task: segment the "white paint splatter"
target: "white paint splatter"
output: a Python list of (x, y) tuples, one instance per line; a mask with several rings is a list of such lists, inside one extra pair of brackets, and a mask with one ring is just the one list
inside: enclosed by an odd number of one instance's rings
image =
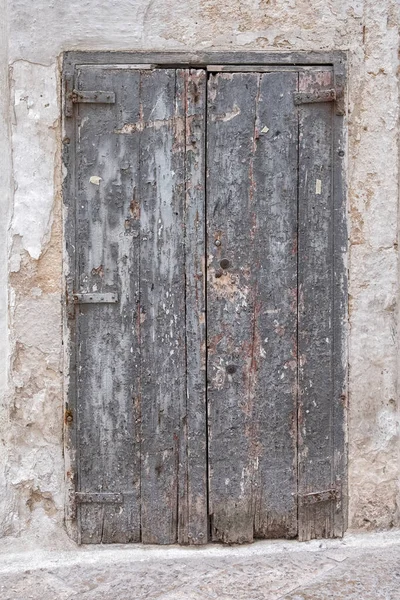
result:
[(235, 104), (234, 103), (233, 110), (222, 115), (213, 115), (212, 118), (213, 121), (219, 121), (226, 122), (231, 120), (240, 115), (241, 111), (239, 107)]

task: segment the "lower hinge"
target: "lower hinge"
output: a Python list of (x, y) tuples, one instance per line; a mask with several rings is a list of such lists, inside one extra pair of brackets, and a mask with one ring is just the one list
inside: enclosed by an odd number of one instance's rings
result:
[(94, 492), (75, 492), (75, 500), (77, 504), (91, 504), (98, 503), (119, 504), (123, 504), (124, 500), (123, 493)]
[(318, 503), (341, 499), (341, 492), (339, 489), (334, 488), (317, 492), (303, 494), (299, 494), (299, 500), (300, 504), (305, 505), (310, 505)]

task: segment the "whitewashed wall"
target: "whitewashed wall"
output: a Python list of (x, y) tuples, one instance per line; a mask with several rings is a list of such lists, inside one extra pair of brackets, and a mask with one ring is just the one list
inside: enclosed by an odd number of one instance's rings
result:
[(350, 527), (355, 528), (388, 528), (399, 524), (399, 456), (397, 372), (400, 365), (397, 349), (398, 296), (399, 98), (399, 43), (400, 5), (398, 0), (167, 0), (118, 0), (103, 3), (96, 0), (0, 0), (0, 305), (0, 536), (28, 536), (37, 543), (54, 543), (63, 539), (64, 489), (64, 462), (62, 448), (62, 403), (63, 399), (61, 290), (62, 282), (62, 233), (60, 148), (61, 142), (59, 90), (61, 53), (65, 50), (193, 50), (210, 49), (325, 50), (349, 50), (349, 134), (348, 173), (350, 252), (350, 340), (349, 457)]

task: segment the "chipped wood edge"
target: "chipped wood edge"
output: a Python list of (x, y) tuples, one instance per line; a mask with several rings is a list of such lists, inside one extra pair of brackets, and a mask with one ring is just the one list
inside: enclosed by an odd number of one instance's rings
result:
[[(334, 537), (342, 537), (348, 526), (348, 402), (349, 350), (348, 346), (349, 336), (348, 282), (349, 278), (348, 261), (348, 216), (349, 212), (347, 195), (348, 151), (347, 120), (348, 92), (348, 57), (346, 52), (344, 56), (338, 56), (334, 64), (334, 77), (339, 79), (343, 86), (343, 100), (341, 109), (333, 115), (333, 128), (334, 162), (333, 166), (334, 238), (334, 286), (337, 291), (334, 295), (334, 394), (336, 401), (333, 414), (334, 426), (334, 445), (335, 449), (334, 462), (334, 468), (337, 475), (341, 480), (341, 500), (337, 503), (334, 519)], [(341, 452), (336, 451), (339, 444), (341, 448)], [(335, 445), (335, 439), (340, 441)]]

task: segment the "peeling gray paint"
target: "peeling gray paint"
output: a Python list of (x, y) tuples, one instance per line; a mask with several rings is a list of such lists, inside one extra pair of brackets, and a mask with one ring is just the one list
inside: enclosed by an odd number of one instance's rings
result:
[(0, 311), (0, 432), (0, 489), (4, 491), (0, 493), (0, 536), (12, 531), (12, 500), (8, 492), (5, 468), (8, 462), (8, 446), (2, 434), (9, 426), (8, 419), (8, 406), (7, 389), (9, 361), (9, 350), (7, 306), (8, 302), (7, 291), (7, 283), (8, 243), (7, 234), (12, 193), (11, 186), (12, 174), (10, 136), (9, 123), (9, 99), (8, 66), (7, 9), (7, 0), (0, 0), (0, 10), (3, 17), (0, 21), (0, 138), (1, 142), (0, 161), (0, 171), (2, 175), (0, 179)]
[(22, 247), (27, 250), (32, 258), (37, 260), (49, 239), (52, 219), (52, 211), (54, 199), (54, 163), (57, 150), (57, 134), (59, 114), (57, 87), (57, 71), (55, 63), (52, 67), (31, 64), (24, 61), (16, 61), (11, 65), (10, 75), (12, 88), (10, 97), (13, 104), (12, 140), (14, 177), (14, 198), (12, 228), (12, 234), (21, 236)]

